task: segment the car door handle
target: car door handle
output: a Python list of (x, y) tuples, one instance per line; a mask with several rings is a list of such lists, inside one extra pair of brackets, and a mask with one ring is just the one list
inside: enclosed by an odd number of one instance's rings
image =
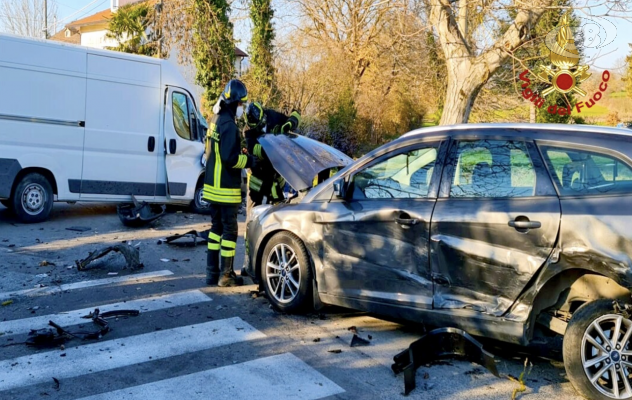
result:
[(413, 226), (419, 223), (420, 221), (419, 219), (411, 218), (396, 218), (395, 221), (397, 224), (405, 226)]
[(177, 150), (177, 144), (175, 139), (170, 139), (169, 146), (169, 153), (171, 154), (175, 154)]
[(148, 152), (154, 152), (155, 148), (155, 137), (151, 136), (150, 136), (148, 140)]
[(519, 220), (512, 220), (508, 222), (508, 225), (516, 229), (536, 229), (541, 228), (541, 224), (539, 221)]

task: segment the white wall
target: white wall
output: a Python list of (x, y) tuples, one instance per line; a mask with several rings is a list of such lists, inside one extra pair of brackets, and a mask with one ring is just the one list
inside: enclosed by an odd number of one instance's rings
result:
[(107, 47), (113, 47), (118, 45), (117, 41), (112, 39), (108, 39), (106, 36), (107, 30), (98, 30), (100, 31), (86, 32), (81, 32), (81, 45), (94, 48), (104, 49)]

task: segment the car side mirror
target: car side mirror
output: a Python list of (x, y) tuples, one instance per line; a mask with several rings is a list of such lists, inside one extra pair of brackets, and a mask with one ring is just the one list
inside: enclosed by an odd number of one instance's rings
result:
[(339, 179), (333, 183), (333, 190), (334, 194), (337, 198), (344, 199), (346, 196), (346, 183), (344, 179)]

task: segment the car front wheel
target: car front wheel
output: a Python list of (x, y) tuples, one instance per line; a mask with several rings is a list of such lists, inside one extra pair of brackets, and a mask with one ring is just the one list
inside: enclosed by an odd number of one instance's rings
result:
[(282, 232), (275, 235), (268, 243), (264, 251), (261, 270), (262, 279), (267, 297), (273, 306), (282, 312), (295, 312), (305, 310), (312, 304), (312, 274), (309, 257), (305, 246), (301, 240), (290, 232)]
[(589, 399), (632, 399), (632, 382), (630, 378), (632, 371), (632, 347), (630, 343), (632, 336), (632, 321), (628, 315), (622, 315), (614, 311), (612, 300), (599, 300), (585, 304), (574, 313), (565, 332), (563, 345), (564, 361), (568, 377), (578, 393)]
[(211, 209), (210, 207), (210, 203), (206, 202), (203, 198), (203, 189), (204, 183), (202, 182), (196, 189), (194, 198), (191, 203), (190, 207), (192, 212), (199, 214), (210, 214)]
[(53, 206), (53, 192), (52, 187), (47, 178), (40, 174), (36, 173), (29, 173), (22, 178), (12, 195), (11, 203), (13, 204), (13, 210), (18, 219), (25, 223), (35, 223), (44, 221), (48, 218)]

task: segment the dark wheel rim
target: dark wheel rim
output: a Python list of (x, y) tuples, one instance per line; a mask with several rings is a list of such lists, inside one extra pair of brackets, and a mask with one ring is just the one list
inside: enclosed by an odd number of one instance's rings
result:
[(22, 193), (21, 200), (24, 211), (28, 214), (34, 216), (39, 215), (43, 210), (47, 202), (47, 194), (44, 188), (40, 184), (34, 183), (26, 186)]
[(298, 294), (300, 287), (300, 264), (294, 250), (289, 246), (285, 244), (277, 244), (268, 255), (266, 267), (266, 277), (270, 293), (276, 301), (284, 304), (289, 303), (295, 299)]
[(629, 380), (632, 373), (632, 350), (630, 346), (630, 338), (632, 334), (632, 321), (620, 315), (609, 314), (600, 317), (591, 323), (585, 332), (582, 341), (581, 353), (582, 365), (588, 379), (598, 391), (609, 398), (618, 399), (627, 399), (632, 397), (632, 385)]

